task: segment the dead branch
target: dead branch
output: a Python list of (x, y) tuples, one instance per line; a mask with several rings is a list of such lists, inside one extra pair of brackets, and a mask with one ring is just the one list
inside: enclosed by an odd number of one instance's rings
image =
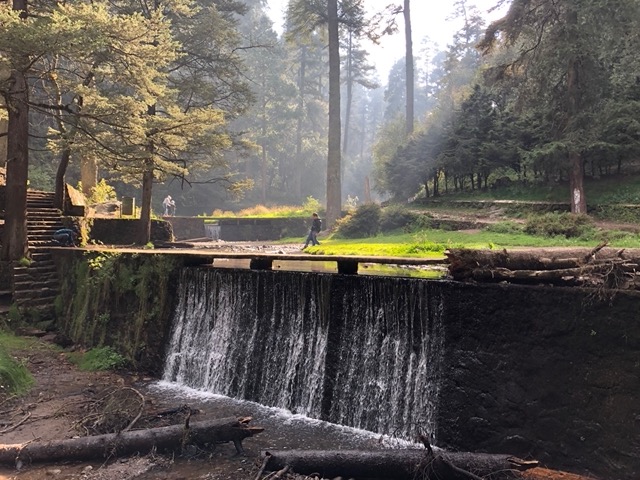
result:
[(33, 412), (29, 412), (17, 423), (12, 425), (12, 426), (2, 430), (0, 430), (0, 434), (8, 433), (9, 432), (14, 430), (24, 423), (31, 417), (32, 413)]
[(255, 480), (260, 480), (266, 468), (270, 456), (267, 453), (264, 458), (260, 468), (255, 478)]
[(141, 401), (140, 403), (140, 407), (138, 413), (135, 418), (131, 421), (127, 427), (123, 429), (123, 432), (129, 431), (141, 417), (143, 412), (145, 403), (145, 399), (143, 395), (137, 390), (130, 387), (126, 387), (128, 388), (134, 392), (139, 396)]

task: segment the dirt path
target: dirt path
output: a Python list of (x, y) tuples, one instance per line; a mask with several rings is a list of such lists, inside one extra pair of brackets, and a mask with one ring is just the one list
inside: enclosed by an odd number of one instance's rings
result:
[(36, 385), (25, 398), (0, 400), (0, 442), (5, 444), (62, 439), (85, 434), (92, 422), (97, 402), (115, 390), (131, 387), (142, 393), (145, 399), (145, 414), (139, 422), (144, 426), (184, 422), (185, 412), (180, 412), (168, 418), (154, 419), (154, 412), (187, 405), (199, 411), (193, 419), (252, 416), (252, 425), (265, 427), (265, 432), (243, 442), (246, 456), (238, 456), (232, 443), (218, 445), (212, 452), (187, 451), (191, 458), (177, 458), (155, 455), (90, 462), (71, 462), (46, 465), (29, 465), (25, 462), (20, 469), (0, 466), (0, 480), (29, 480), (74, 479), (94, 480), (157, 479), (175, 480), (182, 479), (235, 480), (254, 479), (258, 470), (261, 452), (268, 449), (299, 448), (380, 448), (385, 445), (371, 434), (360, 434), (340, 427), (285, 415), (277, 410), (214, 396), (198, 397), (189, 392), (158, 386), (156, 379), (106, 372), (82, 372), (70, 363), (59, 349), (44, 342), (35, 348), (18, 352), (14, 355), (28, 367), (35, 377)]

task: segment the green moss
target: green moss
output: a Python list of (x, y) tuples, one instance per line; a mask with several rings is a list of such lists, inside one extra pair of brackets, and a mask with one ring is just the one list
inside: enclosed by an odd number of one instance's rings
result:
[[(94, 347), (114, 346), (130, 365), (137, 367), (150, 362), (149, 356), (161, 357), (159, 342), (163, 341), (169, 324), (172, 301), (170, 292), (182, 260), (166, 255), (109, 254), (88, 252), (64, 267), (70, 271), (63, 276), (64, 281), (61, 287), (62, 311), (61, 328), (74, 342), (89, 348)], [(152, 368), (158, 368), (159, 361), (155, 359)]]

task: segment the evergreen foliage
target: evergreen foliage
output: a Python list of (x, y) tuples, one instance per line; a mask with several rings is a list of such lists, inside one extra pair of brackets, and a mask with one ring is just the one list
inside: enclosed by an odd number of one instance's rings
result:
[[(486, 190), (509, 179), (532, 183), (568, 182), (571, 187), (570, 201), (574, 212), (586, 210), (586, 196), (583, 184), (585, 176), (599, 177), (628, 171), (640, 151), (640, 134), (637, 71), (639, 66), (637, 56), (640, 6), (632, 0), (617, 2), (593, 0), (560, 3), (535, 0), (514, 0), (506, 16), (492, 24), (483, 34), (480, 21), (461, 1), (456, 4), (466, 18), (465, 24), (446, 53), (441, 85), (432, 91), (435, 102), (415, 135), (398, 145), (396, 150), (384, 149), (384, 145), (398, 139), (390, 133), (392, 123), (389, 118), (375, 149), (377, 189), (401, 200), (418, 194), (433, 196), (449, 191)], [(396, 91), (390, 82), (389, 95)]]

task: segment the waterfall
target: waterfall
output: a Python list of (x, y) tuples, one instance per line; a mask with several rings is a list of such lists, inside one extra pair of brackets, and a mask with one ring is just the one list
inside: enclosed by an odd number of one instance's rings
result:
[(442, 333), (440, 324), (442, 301), (433, 283), (424, 280), (289, 272), (230, 270), (206, 268), (185, 268), (181, 273), (178, 299), (164, 371), (164, 379), (193, 388), (282, 408), (311, 417), (377, 432), (408, 437), (417, 431), (433, 432), (441, 374)]

